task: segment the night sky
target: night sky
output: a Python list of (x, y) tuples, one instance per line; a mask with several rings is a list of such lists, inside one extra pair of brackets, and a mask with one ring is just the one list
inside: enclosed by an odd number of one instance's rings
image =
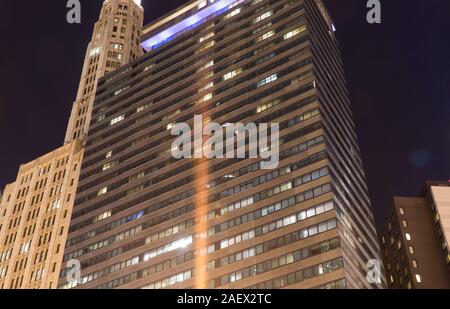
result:
[[(450, 0), (382, 0), (382, 25), (369, 25), (366, 21), (366, 0), (326, 0), (336, 25), (338, 38), (341, 46), (349, 90), (373, 206), (378, 224), (384, 219), (385, 211), (393, 195), (416, 195), (425, 179), (450, 180)], [(102, 0), (82, 0), (82, 25), (70, 25), (66, 23), (66, 0), (41, 0), (37, 1), (7, 1), (2, 2), (0, 65), (0, 188), (15, 179), (19, 166), (62, 145), (71, 106), (75, 98), (87, 44), (90, 39), (94, 23), (98, 17)], [(145, 11), (145, 24), (186, 2), (182, 0), (142, 0)]]

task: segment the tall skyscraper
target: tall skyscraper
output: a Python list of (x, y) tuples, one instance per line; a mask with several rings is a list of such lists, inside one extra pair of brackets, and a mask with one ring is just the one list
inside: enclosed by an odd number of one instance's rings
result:
[[(332, 21), (320, 0), (198, 0), (190, 2), (147, 26), (141, 43), (147, 53), (99, 81), (74, 210), (63, 262), (76, 259), (81, 263), (81, 279), (67, 281), (68, 267), (61, 272), (60, 288), (283, 288), (383, 288), (384, 276), (370, 283), (366, 278), (368, 260), (380, 259), (378, 243), (346, 87), (341, 59)], [(224, 129), (235, 123), (278, 123), (280, 127), (280, 162), (276, 169), (264, 170), (260, 159), (175, 159), (172, 155), (174, 137), (170, 132), (177, 123), (188, 123), (192, 129), (194, 116), (202, 116), (202, 124), (221, 123)]]
[(86, 54), (76, 100), (73, 105), (65, 139), (66, 143), (78, 138), (84, 141), (88, 132), (96, 90), (98, 79), (134, 59), (142, 54), (142, 50), (139, 44), (143, 22), (143, 9), (140, 5), (141, 0), (105, 0), (102, 7), (99, 19), (96, 23), (93, 32), (91, 41), (88, 46)]
[(44, 289), (53, 288), (57, 286), (69, 223), (76, 191), (82, 156), (82, 146), (80, 141), (76, 140), (27, 164), (21, 166), (16, 181), (6, 187), (0, 206), (0, 289), (9, 289), (25, 288), (30, 289), (40, 288)]
[(448, 246), (450, 235), (450, 182), (442, 182), (428, 181), (417, 197), (394, 197), (393, 204), (388, 213), (380, 238), (382, 253), (387, 276), (388, 287), (395, 289), (450, 289), (450, 254)]
[(139, 45), (143, 22), (143, 9), (138, 0), (106, 0), (103, 4), (99, 20), (95, 25), (92, 40), (88, 45), (76, 102), (74, 103), (65, 141), (66, 145), (20, 167), (16, 182), (7, 186), (0, 205), (0, 288), (55, 288), (61, 267), (62, 255), (65, 244), (78, 181), (85, 139), (91, 115), (96, 86), (99, 78), (142, 54), (142, 50)]

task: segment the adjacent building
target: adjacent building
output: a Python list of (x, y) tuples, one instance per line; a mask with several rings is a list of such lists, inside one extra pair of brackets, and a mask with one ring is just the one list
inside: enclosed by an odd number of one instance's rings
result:
[[(78, 189), (63, 261), (78, 260), (81, 265), (81, 278), (67, 282), (68, 267), (61, 272), (59, 288), (327, 288), (382, 288), (385, 276), (375, 283), (366, 280), (367, 261), (381, 258), (351, 111), (338, 44), (334, 35), (334, 25), (320, 0), (194, 0), (145, 27), (141, 44), (147, 53), (100, 80), (97, 89)], [(280, 123), (280, 162), (275, 170), (263, 170), (260, 159), (175, 159), (171, 154), (174, 138), (170, 131), (176, 123), (186, 123), (193, 127), (194, 116), (202, 116), (204, 124), (251, 123)]]
[(60, 148), (20, 167), (16, 181), (6, 186), (0, 205), (0, 289), (17, 289), (21, 288), (32, 289), (38, 288), (43, 289), (56, 288), (58, 280), (73, 204), (75, 197), (82, 156), (82, 146), (80, 141), (76, 140)]
[(435, 289), (450, 288), (450, 258), (448, 244), (450, 233), (450, 182), (427, 181), (418, 197), (394, 197), (392, 206), (389, 211), (386, 222), (380, 235), (380, 239), (384, 265), (386, 270), (388, 287), (395, 289)]
[(85, 140), (88, 132), (96, 90), (98, 79), (136, 58), (142, 54), (142, 50), (140, 46), (140, 39), (143, 22), (143, 8), (140, 4), (141, 0), (105, 0), (102, 7), (99, 18), (94, 27), (92, 35), (92, 39), (87, 48), (86, 54), (76, 100), (73, 104), (72, 110), (66, 134), (65, 141), (67, 143), (75, 139)]
[(55, 288), (58, 280), (66, 238), (78, 181), (85, 140), (91, 116), (98, 78), (118, 68), (142, 54), (142, 49), (139, 45), (143, 22), (143, 9), (138, 0), (106, 0), (103, 4), (98, 22), (95, 25), (91, 41), (88, 45), (76, 101), (73, 106), (65, 140), (65, 146), (49, 153), (20, 167), (16, 182), (6, 187), (0, 206), (0, 288)]

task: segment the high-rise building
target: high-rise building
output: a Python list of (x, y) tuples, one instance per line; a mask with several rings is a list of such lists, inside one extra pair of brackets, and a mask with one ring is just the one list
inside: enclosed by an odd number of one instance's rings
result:
[(92, 39), (88, 46), (86, 53), (79, 86), (76, 99), (73, 106), (65, 138), (66, 143), (78, 138), (84, 141), (88, 132), (96, 90), (98, 79), (110, 72), (133, 60), (142, 54), (142, 50), (139, 43), (143, 24), (143, 9), (140, 4), (141, 0), (105, 0), (102, 7), (99, 19), (96, 23), (93, 30)]
[(0, 289), (12, 289), (23, 288), (30, 289), (40, 288), (44, 289), (56, 288), (57, 284), (75, 195), (82, 156), (82, 146), (80, 141), (76, 140), (27, 164), (21, 166), (16, 181), (6, 186), (0, 206)]
[(388, 287), (395, 289), (450, 289), (450, 256), (448, 247), (450, 234), (450, 182), (427, 181), (417, 197), (394, 197), (392, 206), (389, 210), (380, 238), (383, 260), (386, 271)]
[(116, 69), (142, 54), (142, 49), (139, 45), (143, 22), (143, 9), (138, 0), (105, 0), (98, 21), (95, 25), (92, 40), (88, 45), (76, 102), (74, 103), (65, 141), (66, 145), (20, 167), (16, 182), (7, 186), (0, 205), (0, 288), (55, 288), (59, 276), (63, 252), (79, 176), (85, 138), (90, 120), (97, 82), (103, 75)]
[[(68, 267), (61, 272), (60, 287), (65, 288), (319, 288), (382, 288), (384, 281), (383, 271), (375, 281), (366, 279), (368, 260), (380, 259), (378, 243), (348, 96), (338, 44), (334, 35), (334, 26), (322, 2), (318, 0), (195, 0), (188, 3), (147, 26), (141, 44), (147, 50), (144, 55), (99, 81), (74, 210), (63, 261), (78, 259), (81, 266), (81, 278), (67, 281)], [(278, 123), (280, 130), (280, 161), (277, 169), (265, 170), (260, 159), (175, 159), (172, 155), (175, 136), (171, 136), (172, 128), (181, 122), (193, 126), (194, 116), (202, 116), (202, 124), (219, 123), (225, 129), (235, 123)]]

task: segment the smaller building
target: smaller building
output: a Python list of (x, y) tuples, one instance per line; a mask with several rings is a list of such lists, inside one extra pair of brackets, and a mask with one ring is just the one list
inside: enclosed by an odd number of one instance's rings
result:
[(425, 185), (417, 197), (394, 197), (392, 206), (389, 211), (384, 225), (380, 234), (380, 241), (384, 265), (386, 270), (388, 287), (394, 289), (445, 289), (450, 288), (450, 258), (448, 244), (448, 240), (450, 236), (450, 182), (427, 181)]
[(76, 191), (83, 152), (82, 144), (78, 139), (70, 143), (20, 167), (16, 181), (6, 186), (0, 201), (0, 289), (45, 289), (56, 288), (58, 279)]

